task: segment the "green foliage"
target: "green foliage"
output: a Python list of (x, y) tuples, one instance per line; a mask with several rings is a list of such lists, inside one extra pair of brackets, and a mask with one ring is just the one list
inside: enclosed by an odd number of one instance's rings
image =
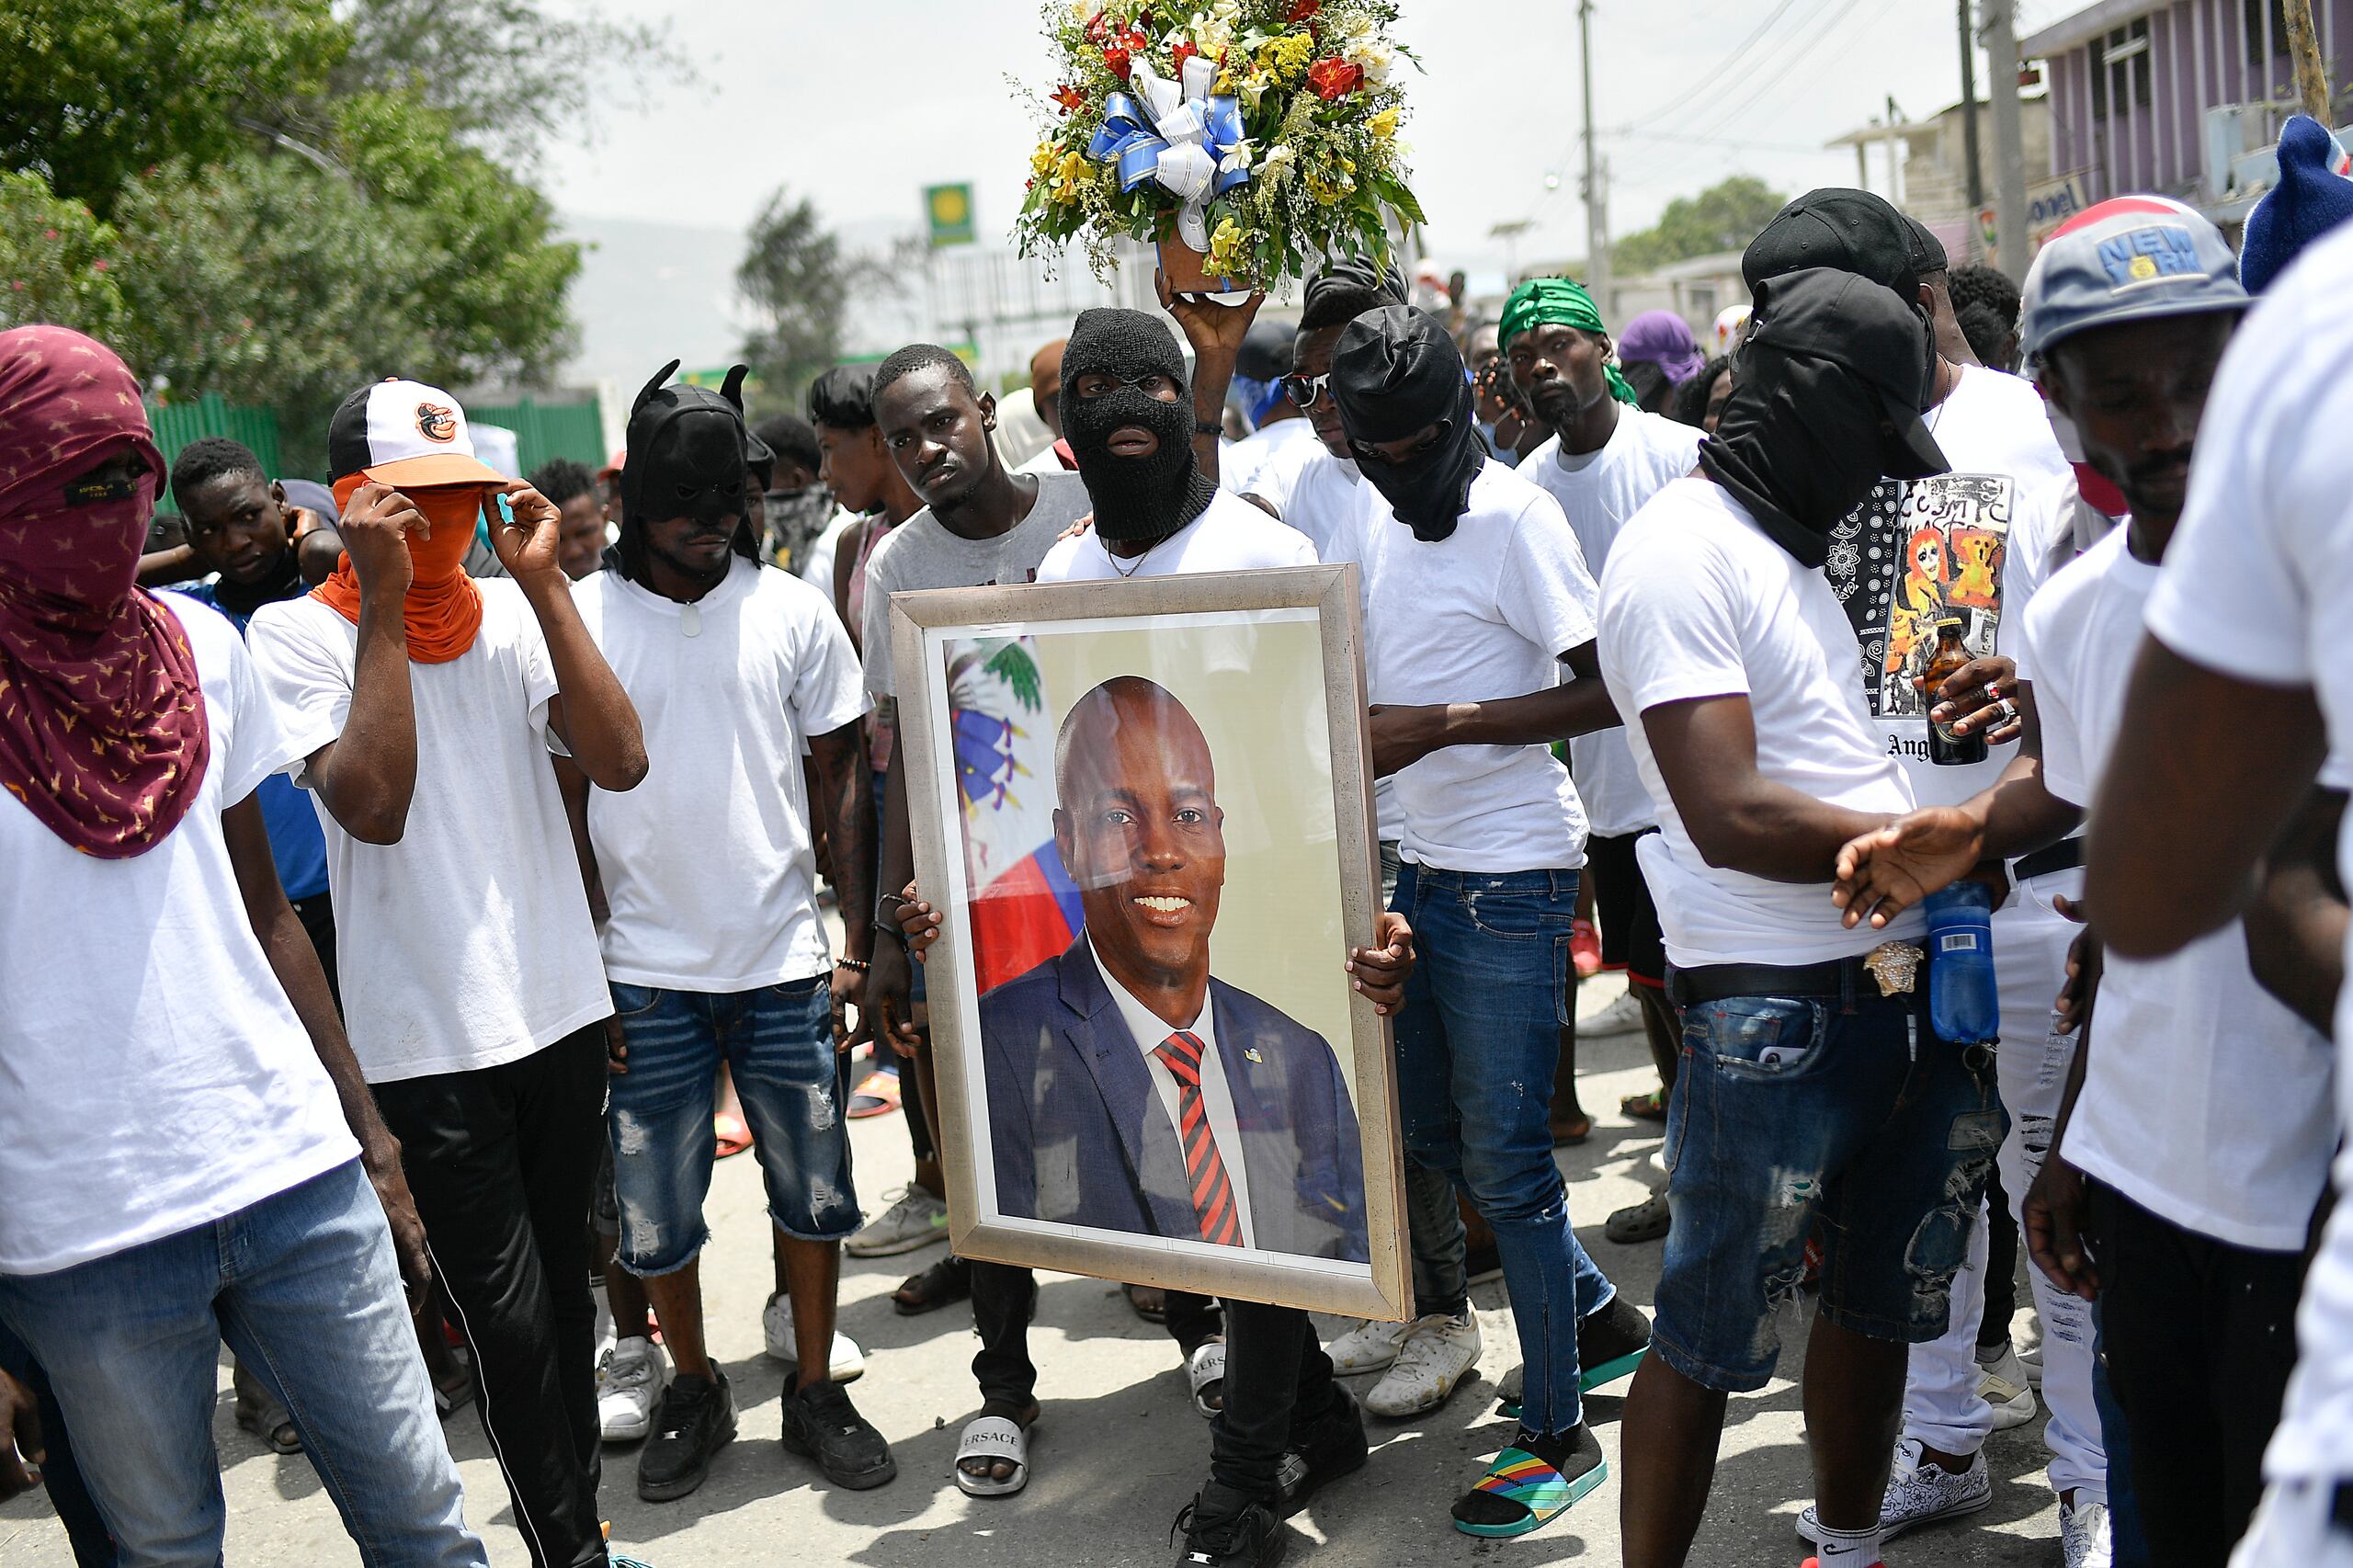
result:
[(212, 393), (278, 412), (291, 472), (321, 466), (326, 415), (356, 385), (387, 373), (411, 374), (445, 384), (543, 379), (573, 342), (563, 297), (580, 265), (576, 246), (555, 242), (552, 208), (489, 151), (525, 149), (550, 119), (585, 108), (585, 63), (602, 48), (658, 49), (643, 32), (540, 17), (535, 0), (349, 0), (331, 15), (327, 0), (12, 0), (0, 10), (0, 320), (54, 319), (106, 337), (166, 398)]
[(0, 172), (0, 328), (40, 323), (63, 324), (108, 341), (120, 335), (126, 312), (120, 284), (119, 240), (112, 228), (96, 219), (83, 203), (56, 198), (36, 174)]
[(1787, 199), (1753, 176), (1733, 176), (1696, 196), (1671, 200), (1654, 228), (1624, 236), (1612, 248), (1613, 266), (1620, 275), (1637, 274), (1676, 262), (1715, 253), (1743, 249), (1786, 202)]
[(735, 274), (739, 290), (767, 324), (748, 336), (740, 352), (772, 404), (798, 410), (806, 383), (838, 359), (850, 295), (860, 270), (808, 199), (794, 199), (781, 187), (773, 193), (752, 225), (746, 253)]
[(0, 7), (0, 167), (35, 171), (57, 196), (84, 202), (99, 217), (110, 217), (116, 194), (142, 170), (176, 156), (204, 162), (226, 156), (251, 141), (249, 126), (277, 127), (291, 121), (301, 102), (319, 93), (344, 50), (347, 34), (331, 15), (328, 0), (10, 0)]

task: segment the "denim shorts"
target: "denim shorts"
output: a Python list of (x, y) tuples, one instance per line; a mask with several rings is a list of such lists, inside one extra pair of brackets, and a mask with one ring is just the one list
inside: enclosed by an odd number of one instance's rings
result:
[(1665, 1153), (1674, 1220), (1657, 1293), (1654, 1351), (1683, 1375), (1708, 1389), (1738, 1393), (1763, 1388), (1779, 1359), (1780, 1308), (1800, 1297), (1808, 1237), (1818, 1226), (1824, 1245), (1819, 1310), (1836, 1324), (1870, 1338), (1925, 1344), (1947, 1332), (1951, 1278), (1966, 1258), (1969, 1231), (2006, 1126), (1989, 1050), (1938, 1040), (1928, 1025), (1925, 983), (1913, 994), (1881, 998), (1867, 981), (1843, 996), (1744, 996), (1697, 1004), (1685, 1009), (1681, 1068), (1669, 1102)]
[(620, 1219), (618, 1256), (632, 1275), (652, 1276), (674, 1272), (692, 1261), (710, 1236), (701, 1213), (715, 1156), (712, 1125), (717, 1066), (727, 1062), (751, 1131), (773, 1221), (790, 1238), (835, 1241), (853, 1233), (861, 1220), (851, 1180), (844, 1059), (833, 1048), (827, 981), (822, 976), (733, 994), (706, 994), (611, 983), (628, 1049), (628, 1072), (612, 1077), (608, 1122)]

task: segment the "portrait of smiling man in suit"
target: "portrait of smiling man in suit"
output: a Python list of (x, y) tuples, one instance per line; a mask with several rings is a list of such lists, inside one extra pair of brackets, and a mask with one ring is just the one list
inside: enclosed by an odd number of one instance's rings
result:
[(1056, 738), (1054, 843), (1080, 893), (1086, 928), (1069, 949), (982, 996), (978, 1008), (997, 1208), (1006, 1216), (1362, 1264), (1369, 1258), (1358, 1126), (1338, 1059), (1324, 1038), (1270, 1004), (1211, 975), (1211, 943), (1225, 878), (1223, 824), (1209, 744), (1190, 711), (1160, 685), (1125, 675), (1097, 684), (1070, 710)]

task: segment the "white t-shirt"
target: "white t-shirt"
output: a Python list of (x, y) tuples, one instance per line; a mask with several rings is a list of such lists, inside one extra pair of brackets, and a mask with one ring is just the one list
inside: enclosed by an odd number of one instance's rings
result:
[[(1417, 540), (1368, 480), (1364, 508), (1324, 554), (1325, 561), (1356, 560), (1361, 568), (1370, 699), (1374, 704), (1414, 706), (1512, 698), (1551, 688), (1571, 677), (1558, 656), (1595, 639), (1596, 584), (1556, 501), (1491, 459), (1470, 485), (1467, 507), (1447, 540)], [(1404, 859), (1450, 870), (1488, 873), (1583, 866), (1587, 823), (1569, 773), (1544, 745), (1460, 745), (1436, 751), (1393, 776)]]
[(820, 592), (829, 604), (833, 600), (836, 555), (844, 535), (866, 519), (863, 515), (837, 507), (835, 515), (824, 531), (813, 543), (807, 560), (799, 569), (801, 578)]
[[(474, 1070), (519, 1059), (612, 1012), (568, 824), (549, 757), (548, 703), (559, 689), (543, 636), (522, 590), (509, 580), (482, 580), (483, 623), (470, 650), (446, 664), (409, 664), (417, 741), (416, 784), (401, 841), (383, 846), (354, 839), (314, 798), (326, 840), (343, 1002), (353, 1049), (371, 1084)], [(248, 632), (256, 664), (291, 734), (295, 783), (312, 789), (306, 758), (341, 735), (352, 701), (358, 628), (331, 608), (308, 597), (262, 607)]]
[(1882, 940), (1915, 937), (1926, 926), (1916, 908), (1881, 929), (1845, 929), (1831, 901), (1827, 861), (1822, 883), (1787, 883), (1709, 866), (1696, 848), (1662, 777), (1640, 716), (1648, 709), (1710, 697), (1746, 696), (1752, 707), (1759, 775), (1820, 801), (1861, 812), (1901, 813), (1914, 805), (1904, 770), (1887, 752), (1863, 703), (1856, 636), (1828, 583), (1772, 541), (1728, 493), (1706, 479), (1676, 480), (1636, 516), (1614, 544), (1601, 586), (1601, 659), (1638, 767), (1657, 811), (1661, 832), (1641, 841), (1641, 864), (1659, 913), (1668, 959), (1680, 968), (1733, 962), (1797, 965), (1864, 953)]
[(1268, 424), (1221, 454), (1221, 486), (1236, 494), (1256, 494), (1282, 511), (1300, 470), (1317, 455), (1328, 455), (1308, 417), (1298, 415)]
[(1304, 538), (1232, 493), (1219, 489), (1204, 510), (1185, 527), (1144, 553), (1143, 558), (1112, 558), (1096, 528), (1060, 541), (1048, 553), (1037, 571), (1040, 582), (1071, 582), (1260, 569), (1317, 564), (1315, 551)]
[[(1279, 504), (1283, 522), (1306, 536), (1321, 562), (1348, 559), (1346, 551), (1336, 551), (1336, 543), (1358, 528), (1368, 502), (1379, 495), (1352, 460), (1334, 457), (1319, 443), (1300, 463), (1286, 499)], [(1373, 780), (1377, 837), (1385, 844), (1398, 844), (1404, 832), (1402, 814), (1396, 803), (1394, 779), (1384, 775)]]
[[(2336, 754), (2353, 748), (2353, 667), (2341, 652), (2343, 586), (2353, 579), (2353, 445), (2343, 434), (2353, 426), (2353, 228), (2341, 228), (2312, 244), (2256, 304), (2235, 335), (2204, 410), (2187, 507), (2146, 610), (2148, 631), (2170, 648), (2200, 665), (2251, 683), (2313, 686)], [(2308, 1275), (2298, 1320), (2300, 1358), (2265, 1465), (2274, 1478), (2353, 1477), (2353, 1204), (2339, 1203)], [(2340, 1123), (2353, 1125), (2353, 1073), (2337, 1074)], [(2340, 999), (2335, 1035), (2353, 1041), (2353, 986)], [(2353, 874), (2353, 816), (2338, 844), (2340, 870)], [(2336, 1165), (2338, 1189), (2353, 1186), (2353, 1151)]]
[(641, 714), (650, 767), (644, 781), (628, 792), (590, 791), (587, 824), (610, 915), (601, 936), (606, 974), (622, 983), (715, 994), (733, 994), (825, 972), (831, 958), (814, 902), (814, 864), (801, 756), (805, 741), (850, 724), (869, 710), (857, 654), (829, 601), (790, 574), (736, 559), (726, 578), (690, 608), (608, 572), (574, 585), (582, 619)]
[(223, 835), (222, 815), (295, 756), (234, 628), (219, 613), (176, 595), (163, 597), (186, 631), (207, 710), (210, 748), (206, 772), (188, 812), (162, 842), (131, 858), (98, 858), (73, 849), (12, 796), (0, 790), (0, 1275), (44, 1275), (228, 1217), (358, 1156), (333, 1085), (252, 931)]
[[(2063, 1147), (2068, 1160), (2166, 1220), (2236, 1246), (2299, 1251), (2336, 1142), (2329, 1043), (2256, 983), (2241, 923), (2235, 919), (2165, 959), (2142, 961), (2109, 953), (2100, 982), (2088, 1073)], [(2046, 785), (2055, 796), (2088, 805), (2120, 728), (2130, 671), (2140, 649), (2144, 607), (2159, 571), (2131, 555), (2120, 528), (2055, 575), (2038, 596), (2023, 630), (2033, 657)]]
[(1935, 651), (1935, 622), (1947, 609), (1962, 615), (1964, 645), (1976, 656), (1996, 653), (2001, 621), (2016, 613), (2005, 601), (2021, 501), (2071, 473), (2039, 393), (2028, 381), (1982, 367), (1964, 367), (1948, 398), (1923, 416), (1953, 472), (1922, 480), (1886, 481), (1834, 528), (1824, 574), (1859, 640), (1865, 699), (1888, 754), (1902, 760), (1922, 805), (1959, 803), (1994, 783), (2015, 753), (2015, 743), (1991, 747), (1983, 764), (1942, 767), (1928, 761), (1927, 712), (1932, 702), (1911, 685)]
[[(1604, 572), (1612, 541), (1635, 513), (1665, 485), (1692, 472), (1704, 431), (1648, 412), (1621, 406), (1609, 437), (1597, 451), (1573, 457), (1564, 453), (1556, 436), (1537, 449), (1515, 471), (1549, 492), (1560, 504), (1594, 574)], [(1656, 813), (1634, 765), (1623, 729), (1611, 729), (1575, 738), (1569, 744), (1572, 772), (1595, 835), (1615, 837), (1655, 825)]]

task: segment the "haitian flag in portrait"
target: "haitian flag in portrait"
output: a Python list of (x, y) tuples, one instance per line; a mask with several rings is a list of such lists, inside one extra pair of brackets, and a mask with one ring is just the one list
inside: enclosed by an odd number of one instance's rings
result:
[(948, 667), (950, 726), (969, 885), (976, 990), (983, 994), (1065, 950), (1085, 924), (1079, 895), (1053, 842), (1055, 730), (1045, 703), (1041, 676), (1027, 639), (988, 639), (950, 644)]

